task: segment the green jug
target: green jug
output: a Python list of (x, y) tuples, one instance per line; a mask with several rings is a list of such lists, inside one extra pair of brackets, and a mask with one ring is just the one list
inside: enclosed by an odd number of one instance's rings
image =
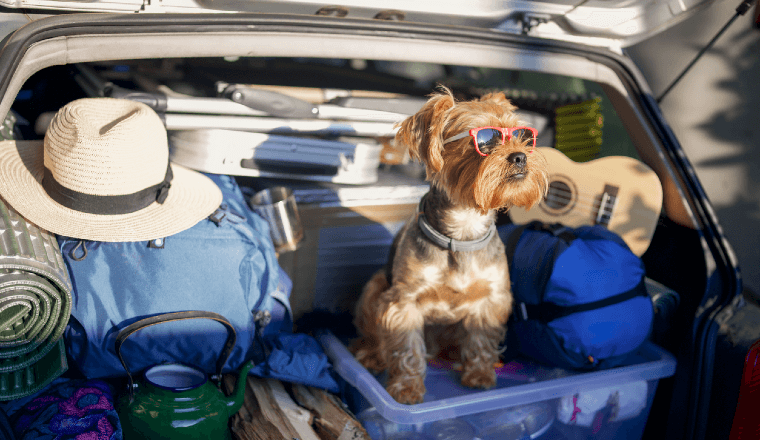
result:
[(222, 368), (235, 344), (236, 334), (233, 326), (222, 316), (213, 312), (187, 311), (159, 315), (138, 321), (124, 328), (117, 336), (115, 348), (118, 356), (127, 373), (129, 384), (128, 391), (118, 398), (117, 408), (125, 440), (154, 439), (178, 440), (207, 439), (231, 439), (228, 423), (230, 417), (240, 409), (243, 403), (247, 374), (254, 365), (250, 360), (240, 369), (235, 390), (227, 397), (217, 385), (211, 382), (204, 371), (182, 363), (164, 363), (147, 368), (135, 383), (120, 352), (121, 346), (126, 339), (137, 330), (160, 323), (186, 319), (206, 318), (220, 322), (227, 328), (228, 336), (216, 365), (217, 377), (220, 381)]

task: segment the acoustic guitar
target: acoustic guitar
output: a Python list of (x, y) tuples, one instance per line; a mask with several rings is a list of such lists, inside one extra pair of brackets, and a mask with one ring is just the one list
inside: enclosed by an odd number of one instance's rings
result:
[(640, 257), (649, 246), (661, 211), (663, 195), (661, 183), (653, 170), (643, 163), (630, 157), (618, 156), (605, 157), (582, 163), (574, 162), (557, 149), (546, 147), (538, 147), (547, 159), (549, 174), (549, 189), (546, 198), (531, 210), (515, 207), (509, 211), (512, 221), (521, 224), (536, 220), (548, 223), (559, 223), (572, 227), (599, 224), (620, 235), (634, 253)]

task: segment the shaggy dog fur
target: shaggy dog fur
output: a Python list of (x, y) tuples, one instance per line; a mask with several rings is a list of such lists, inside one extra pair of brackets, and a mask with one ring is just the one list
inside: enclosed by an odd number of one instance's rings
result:
[(419, 226), (418, 217), (423, 214), (430, 226), (451, 239), (464, 241), (475, 240), (488, 234), (498, 212), (517, 206), (529, 208), (545, 197), (548, 182), (545, 160), (531, 142), (513, 137), (489, 149), (485, 157), (477, 153), (471, 136), (444, 144), (445, 139), (477, 127), (513, 127), (522, 125), (514, 112), (515, 108), (502, 93), (489, 94), (475, 100), (457, 103), (449, 90), (441, 87), (418, 112), (401, 123), (395, 141), (408, 147), (411, 157), (424, 163), (431, 188), (420, 204), (420, 210), (395, 237), (388, 266), (374, 275), (364, 288), (356, 309), (354, 321), (361, 337), (351, 346), (356, 358), (367, 368), (376, 372), (388, 370), (387, 391), (399, 402), (409, 404), (421, 402), (425, 393), (426, 358), (442, 351), (455, 352), (462, 366), (461, 383), (469, 387), (488, 388), (496, 384), (494, 365), (498, 360), (512, 306), (508, 266), (503, 243), (494, 233), (484, 248), (472, 251), (454, 251), (440, 246), (428, 239)]

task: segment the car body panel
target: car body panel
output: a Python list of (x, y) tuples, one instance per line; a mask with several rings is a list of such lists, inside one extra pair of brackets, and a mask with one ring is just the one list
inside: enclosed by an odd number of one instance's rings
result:
[(420, 0), (416, 1), (398, 0), (383, 2), (382, 6), (363, 0), (343, 1), (326, 4), (318, 0), (157, 0), (102, 0), (87, 2), (55, 0), (1, 0), (0, 5), (10, 8), (33, 10), (80, 12), (163, 13), (256, 13), (322, 15), (367, 19), (379, 18), (433, 24), (443, 24), (497, 30), (514, 33), (529, 33), (542, 37), (617, 48), (629, 46), (674, 25), (715, 0), (664, 1), (660, 0), (618, 0), (614, 1), (540, 0), (479, 0), (467, 2), (465, 7), (460, 1)]
[[(202, 12), (194, 13), (133, 14), (113, 13), (43, 14), (7, 20), (1, 31), (6, 33), (0, 58), (0, 115), (7, 115), (27, 81), (39, 72), (52, 67), (97, 61), (211, 57), (300, 57), (366, 59), (484, 67), (575, 76), (599, 84), (618, 113), (626, 120), (626, 129), (640, 159), (654, 169), (663, 184), (664, 198), (663, 215), (650, 251), (643, 256), (648, 271), (669, 287), (686, 294), (673, 339), (664, 345), (678, 356), (679, 372), (662, 388), (672, 390), (664, 406), (669, 415), (667, 431), (671, 438), (703, 438), (712, 401), (722, 392), (710, 382), (722, 367), (715, 357), (715, 340), (726, 317), (739, 308), (735, 299), (741, 295), (741, 278), (736, 257), (722, 233), (716, 215), (690, 163), (660, 111), (649, 87), (636, 66), (618, 50), (626, 40), (610, 30), (624, 22), (615, 21), (607, 31), (594, 30), (580, 8), (568, 3), (518, 2), (498, 5), (508, 11), (497, 12), (493, 2), (476, 2), (468, 21), (449, 24), (371, 19), (373, 9), (360, 7), (359, 2), (349, 6), (366, 14), (358, 18), (279, 13), (273, 14), (244, 13), (228, 14)], [(569, 29), (579, 30), (572, 41), (557, 41), (565, 38), (545, 38), (541, 26), (556, 26), (559, 20), (539, 24), (525, 36), (518, 32), (506, 32), (505, 23), (518, 4), (526, 10), (530, 4), (541, 13), (561, 13)], [(303, 10), (318, 6), (314, 2), (254, 2), (253, 6)], [(590, 45), (581, 43), (581, 30), (597, 39)], [(682, 4), (656, 3), (680, 11)], [(584, 7), (599, 7), (595, 2), (586, 2)], [(243, 8), (230, 1), (228, 9)], [(454, 4), (442, 3), (442, 8), (454, 8)], [(419, 16), (428, 16), (421, 5)], [(445, 21), (443, 15), (430, 21)], [(663, 421), (655, 415), (652, 423)], [(418, 17), (410, 13), (406, 19)]]

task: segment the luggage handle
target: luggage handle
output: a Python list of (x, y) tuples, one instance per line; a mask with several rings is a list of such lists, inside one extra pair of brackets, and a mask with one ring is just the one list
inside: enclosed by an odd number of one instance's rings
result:
[(132, 376), (121, 353), (121, 347), (128, 337), (137, 331), (141, 329), (162, 323), (191, 319), (197, 319), (202, 318), (214, 320), (222, 324), (227, 329), (228, 335), (223, 348), (217, 361), (216, 370), (219, 378), (221, 377), (222, 369), (235, 345), (236, 341), (236, 331), (230, 322), (221, 315), (213, 312), (203, 311), (181, 311), (161, 314), (139, 320), (127, 326), (118, 333), (116, 338), (115, 347), (118, 357), (127, 374), (129, 382), (129, 391), (132, 395), (134, 388), (134, 381)]
[(123, 99), (128, 99), (146, 104), (159, 114), (167, 111), (167, 96), (162, 93), (155, 93), (136, 91), (124, 88), (111, 83), (107, 83), (104, 88), (103, 93), (104, 97), (109, 97)]
[(222, 97), (227, 98), (234, 102), (244, 105), (255, 110), (260, 110), (265, 112), (272, 116), (286, 118), (316, 119), (319, 113), (319, 108), (308, 102), (282, 93), (238, 85), (232, 84), (227, 86), (219, 93)]

